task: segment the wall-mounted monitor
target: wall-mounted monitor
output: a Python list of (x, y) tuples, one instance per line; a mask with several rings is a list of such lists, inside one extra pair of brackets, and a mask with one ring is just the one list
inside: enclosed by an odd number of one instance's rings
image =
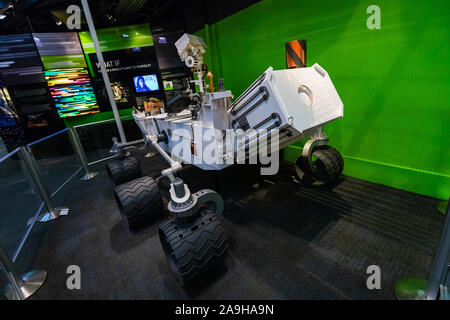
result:
[(144, 75), (133, 77), (133, 82), (135, 87), (136, 93), (142, 93), (160, 91), (160, 89), (157, 76), (156, 74), (150, 74), (148, 75)]
[(86, 69), (80, 68), (76, 68), (74, 69), (61, 69), (49, 70), (44, 72), (52, 98), (53, 98), (60, 117), (69, 117), (95, 113), (100, 112), (94, 92)]
[[(101, 51), (105, 52), (140, 47), (154, 46), (149, 24), (147, 23), (143, 23), (145, 24), (131, 25), (101, 29), (97, 29), (97, 35), (100, 43)], [(95, 53), (95, 50), (91, 36), (89, 31), (82, 32), (78, 32), (85, 54)]]
[(83, 53), (81, 45), (78, 36), (77, 32), (60, 32), (56, 33), (33, 33), (33, 39), (41, 57), (44, 56), (53, 56), (76, 55), (82, 55)]
[(11, 86), (35, 83), (41, 83), (45, 82), (42, 72), (42, 65), (32, 37), (30, 34), (18, 34), (14, 35), (0, 36), (0, 76), (7, 86)]

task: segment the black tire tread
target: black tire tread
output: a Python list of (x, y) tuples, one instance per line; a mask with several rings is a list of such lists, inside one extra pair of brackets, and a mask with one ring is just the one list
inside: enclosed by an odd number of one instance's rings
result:
[[(338, 177), (342, 174), (344, 166), (344, 161), (340, 153), (334, 148), (328, 145), (326, 145), (317, 147), (311, 154), (317, 158), (314, 162), (317, 172), (314, 174), (307, 172), (303, 166), (303, 162), (302, 155), (300, 155), (296, 162), (297, 169), (303, 172), (303, 176), (299, 177), (302, 183), (309, 185), (318, 185), (318, 186), (331, 183), (337, 180)], [(299, 171), (297, 174), (300, 175)]]
[(158, 185), (152, 178), (145, 176), (117, 186), (114, 191), (116, 200), (122, 215), (130, 229), (135, 229), (141, 226), (147, 222), (163, 214), (164, 210), (164, 206)]
[[(227, 237), (216, 214), (209, 210), (205, 210), (193, 221), (187, 221), (171, 219), (160, 226), (160, 234), (161, 242), (165, 241), (168, 247), (165, 251), (167, 257), (172, 260), (177, 270), (173, 270), (173, 265), (171, 266), (173, 272), (178, 273), (177, 279), (181, 285), (191, 284), (196, 279), (206, 272), (214, 265), (223, 259), (229, 246)], [(193, 226), (199, 226), (195, 231), (190, 231)], [(184, 236), (181, 239), (180, 234)]]
[(135, 156), (130, 156), (120, 159), (116, 159), (111, 161), (106, 164), (107, 171), (110, 178), (116, 186), (120, 185), (138, 178), (142, 176), (140, 168), (140, 164)]
[(313, 155), (317, 157), (316, 165), (318, 168), (318, 177), (324, 180), (330, 181), (334, 180), (341, 175), (344, 166), (344, 162), (342, 157), (339, 152), (335, 149), (329, 146), (326, 148), (320, 148), (314, 151)]

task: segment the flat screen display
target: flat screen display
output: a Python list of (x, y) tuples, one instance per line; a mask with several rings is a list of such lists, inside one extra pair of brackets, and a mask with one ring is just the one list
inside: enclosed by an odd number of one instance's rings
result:
[(29, 34), (15, 34), (17, 35), (0, 36), (0, 74), (7, 86), (25, 85), (45, 82), (42, 72), (42, 64), (39, 57), (39, 54), (34, 45), (33, 37)]
[(80, 68), (76, 68), (72, 69), (60, 69), (48, 70), (44, 72), (45, 77), (47, 81), (50, 92), (58, 111), (58, 113), (61, 118), (66, 117), (78, 116), (100, 112), (92, 86), (86, 69)]
[(60, 32), (56, 33), (33, 33), (33, 39), (41, 57), (46, 56), (54, 56), (77, 55), (82, 55), (83, 53), (81, 45), (78, 36), (77, 32)]
[(133, 77), (133, 81), (135, 86), (136, 92), (139, 93), (158, 91), (160, 90), (158, 82), (157, 75), (155, 74), (151, 74), (149, 75), (145, 75)]

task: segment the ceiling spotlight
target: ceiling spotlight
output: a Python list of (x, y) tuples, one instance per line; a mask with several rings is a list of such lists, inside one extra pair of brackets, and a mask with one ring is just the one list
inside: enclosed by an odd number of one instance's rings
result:
[(55, 22), (57, 26), (60, 26), (64, 23), (54, 15), (52, 13), (52, 17)]
[(9, 4), (8, 6), (4, 8), (0, 8), (0, 20), (2, 20), (6, 18), (6, 14), (5, 16), (4, 14), (7, 10), (12, 9), (14, 8), (14, 5), (13, 4)]
[(116, 17), (115, 17), (111, 14), (107, 13), (106, 16), (110, 23), (116, 23), (117, 21)]

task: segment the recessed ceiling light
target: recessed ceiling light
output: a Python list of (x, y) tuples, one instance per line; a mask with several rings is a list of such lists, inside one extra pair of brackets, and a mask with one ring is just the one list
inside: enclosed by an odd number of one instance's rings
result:
[(0, 20), (2, 20), (6, 18), (8, 16), (4, 15), (0, 15)]

